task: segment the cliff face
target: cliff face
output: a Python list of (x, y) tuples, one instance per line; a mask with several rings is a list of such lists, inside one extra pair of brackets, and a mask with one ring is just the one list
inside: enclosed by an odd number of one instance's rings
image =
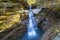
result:
[[(4, 31), (1, 32), (0, 33), (1, 36), (0, 36), (0, 40), (9, 40), (10, 39), (10, 40), (16, 40), (16, 38), (22, 36), (24, 32), (26, 32), (26, 29), (27, 27), (26, 26), (28, 22), (28, 14), (25, 13), (25, 12), (16, 12), (17, 11), (25, 10), (25, 9), (28, 10), (29, 9), (29, 6), (27, 2), (27, 0), (0, 0), (0, 7), (1, 9), (0, 9), (0, 16), (1, 18), (0, 18), (0, 28), (4, 29)], [(58, 32), (55, 31), (56, 28), (58, 29), (59, 32), (60, 29), (59, 29), (60, 27), (55, 27), (54, 23), (57, 23), (57, 19), (60, 20), (59, 18), (60, 18), (60, 14), (59, 13), (60, 13), (60, 6), (59, 6), (60, 5), (60, 1), (58, 0), (56, 1), (54, 0), (54, 1), (52, 1), (50, 0), (48, 1), (48, 0), (45, 1), (39, 0), (36, 1), (36, 3), (32, 5), (32, 9), (36, 8), (38, 6), (38, 7), (42, 7), (42, 10), (38, 14), (34, 14), (35, 17), (36, 18), (36, 20), (39, 20), (37, 22), (38, 23), (38, 28), (41, 28), (43, 31), (46, 31), (45, 34), (43, 35), (42, 40), (45, 40), (46, 39), (46, 40), (49, 40), (50, 39), (50, 36), (51, 38), (57, 34), (54, 34), (55, 32), (58, 33)], [(9, 28), (7, 28), (7, 26), (9, 26)], [(6, 29), (2, 27), (6, 27)], [(9, 20), (11, 18), (12, 18), (10, 21)], [(2, 30), (0, 29), (0, 31)], [(50, 33), (52, 34), (50, 35)], [(10, 24), (7, 24), (10, 23)], [(53, 4), (51, 5), (51, 4)], [(16, 15), (14, 16), (14, 15)], [(2, 25), (2, 24), (4, 24)], [(58, 26), (57, 24), (56, 24)], [(52, 31), (52, 30), (54, 30)], [(47, 34), (47, 36), (46, 35)], [(59, 21), (58, 21), (59, 22)], [(59, 23), (58, 23), (59, 24)], [(10, 25), (10, 26), (9, 25)], [(12, 25), (12, 26), (11, 25)], [(53, 25), (53, 26), (52, 25)], [(52, 33), (53, 32), (53, 33)], [(51, 37), (52, 36), (52, 37)], [(47, 39), (46, 38), (47, 38)]]
[[(17, 37), (22, 36), (24, 32), (26, 31), (27, 26), (26, 26), (28, 22), (28, 15), (27, 15), (25, 13), (24, 14), (20, 14), (20, 17), (21, 17), (21, 22), (18, 22), (13, 25), (12, 25), (12, 27), (9, 28), (2, 32), (1, 32), (1, 37), (0, 37), (1, 39), (6, 39), (6, 40), (9, 40), (10, 39), (10, 40), (15, 40)], [(48, 30), (51, 26), (50, 26), (51, 24), (49, 24), (54, 22), (54, 15), (53, 15), (54, 13), (49, 8), (43, 8), (41, 11), (41, 12), (39, 12), (38, 14), (34, 14), (35, 17), (36, 19), (36, 20), (39, 20), (37, 22), (38, 23), (38, 28), (41, 28), (44, 31)], [(53, 14), (49, 14), (50, 12), (53, 13)], [(48, 24), (45, 24), (44, 22), (48, 23)], [(16, 14), (13, 14), (13, 15), (16, 15)], [(42, 14), (44, 14), (43, 16)], [(12, 15), (10, 15), (11, 17)], [(4, 33), (6, 33), (5, 35)], [(47, 20), (47, 19), (49, 19)], [(17, 31), (17, 30), (19, 30)], [(5, 32), (3, 33), (3, 32)], [(49, 10), (49, 11), (48, 11)], [(25, 15), (24, 15), (25, 14)], [(25, 15), (26, 15), (26, 16)], [(19, 19), (19, 18), (18, 18)], [(7, 33), (8, 32), (8, 33)], [(16, 35), (16, 36), (15, 36)]]

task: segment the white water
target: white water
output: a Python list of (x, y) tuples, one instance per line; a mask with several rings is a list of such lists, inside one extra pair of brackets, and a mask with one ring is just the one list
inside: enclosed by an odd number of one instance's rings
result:
[(34, 17), (32, 10), (31, 12), (31, 7), (30, 9), (29, 15), (29, 19), (28, 30), (28, 36), (31, 37), (35, 37), (37, 35), (35, 29), (38, 29), (36, 28), (37, 24)]
[[(22, 38), (22, 40), (39, 40), (40, 36), (42, 35), (41, 30), (40, 31), (37, 27), (37, 23), (36, 20), (34, 16), (34, 13), (32, 11), (31, 6), (30, 9), (28, 13), (29, 15), (29, 20), (27, 28), (27, 32), (25, 34)], [(38, 33), (37, 34), (37, 32), (38, 32)]]

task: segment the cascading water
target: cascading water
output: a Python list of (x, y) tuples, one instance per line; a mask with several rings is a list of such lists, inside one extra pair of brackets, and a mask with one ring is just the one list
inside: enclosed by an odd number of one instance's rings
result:
[(36, 31), (34, 31), (38, 28), (35, 26), (37, 26), (33, 13), (31, 10), (31, 7), (30, 9), (29, 15), (29, 19), (28, 30), (28, 35), (29, 37), (33, 37), (37, 36)]
[(32, 11), (31, 6), (28, 14), (29, 14), (29, 21), (27, 29), (27, 31), (23, 37), (22, 36), (22, 40), (39, 40), (42, 34), (41, 29), (40, 31), (37, 27), (37, 23)]

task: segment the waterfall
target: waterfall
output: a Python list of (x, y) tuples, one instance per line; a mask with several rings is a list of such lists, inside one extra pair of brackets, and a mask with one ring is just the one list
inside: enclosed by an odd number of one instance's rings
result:
[(22, 36), (22, 40), (39, 40), (42, 34), (42, 31), (41, 30), (37, 28), (37, 24), (36, 19), (34, 16), (34, 12), (32, 10), (30, 5), (29, 13), (28, 11), (29, 19), (27, 28), (27, 32), (23, 35), (25, 36)]
[(37, 35), (35, 30), (37, 29), (36, 25), (37, 27), (37, 24), (32, 11), (31, 10), (31, 6), (30, 8), (30, 12), (27, 14), (29, 14), (29, 18), (28, 29), (28, 35), (29, 37), (33, 37), (34, 36), (35, 37)]

